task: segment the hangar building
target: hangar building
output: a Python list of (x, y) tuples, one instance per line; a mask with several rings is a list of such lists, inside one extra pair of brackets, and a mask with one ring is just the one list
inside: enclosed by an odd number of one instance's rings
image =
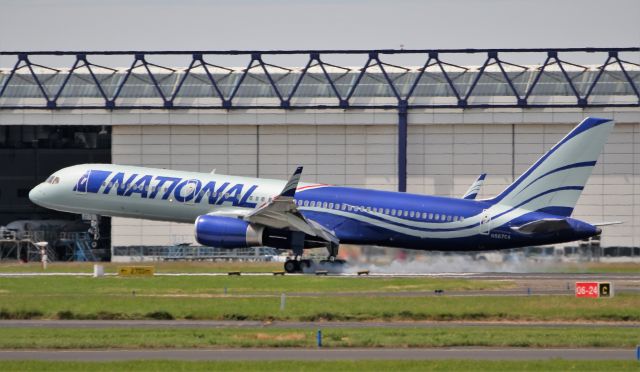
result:
[[(25, 192), (54, 170), (74, 163), (101, 162), (284, 179), (299, 165), (304, 165), (303, 181), (451, 196), (460, 196), (481, 172), (489, 173), (480, 197), (489, 197), (498, 193), (587, 115), (614, 118), (617, 124), (573, 215), (591, 222), (620, 220), (626, 223), (605, 228), (602, 238), (602, 246), (640, 247), (640, 48), (606, 49), (308, 51), (200, 52), (52, 52), (0, 53), (0, 152), (5, 171), (0, 176), (0, 224), (22, 218), (52, 218), (52, 213), (29, 204)], [(194, 241), (192, 225), (114, 218), (111, 222), (111, 247), (170, 245)], [(75, 139), (61, 144), (60, 137)]]

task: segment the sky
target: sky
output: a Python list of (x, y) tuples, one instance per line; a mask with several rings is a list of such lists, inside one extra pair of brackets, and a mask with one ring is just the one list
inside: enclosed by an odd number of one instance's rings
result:
[[(315, 0), (234, 0), (230, 1), (206, 0), (0, 0), (0, 51), (64, 50), (191, 50), (347, 49), (391, 48), (420, 49), (453, 48), (597, 47), (640, 46), (640, 0), (396, 0)], [(4, 57), (0, 65), (7, 63)]]

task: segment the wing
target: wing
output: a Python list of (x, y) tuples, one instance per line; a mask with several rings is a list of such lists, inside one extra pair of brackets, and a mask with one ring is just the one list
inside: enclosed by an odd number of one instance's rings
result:
[(486, 173), (482, 173), (470, 187), (465, 193), (462, 197), (462, 199), (471, 199), (471, 200), (475, 199), (481, 188), (484, 182), (486, 175)]
[(270, 202), (245, 216), (243, 219), (249, 222), (266, 226), (278, 229), (300, 231), (312, 236), (321, 238), (328, 242), (339, 243), (335, 234), (314, 221), (308, 219), (301, 214), (294, 202), (294, 198), (297, 186), (300, 179), (303, 167), (298, 167), (289, 180), (283, 189), (281, 193)]

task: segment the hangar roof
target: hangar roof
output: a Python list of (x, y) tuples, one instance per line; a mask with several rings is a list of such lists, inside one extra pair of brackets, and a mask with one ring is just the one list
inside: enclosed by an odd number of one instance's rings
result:
[(177, 68), (155, 65), (137, 57), (131, 67), (113, 68), (89, 63), (85, 56), (69, 68), (53, 68), (31, 63), (26, 59), (21, 67), (19, 61), (13, 69), (0, 69), (0, 108), (31, 107), (105, 107), (161, 107), (299, 107), (332, 106), (345, 108), (350, 106), (373, 107), (384, 105), (400, 105), (434, 107), (488, 105), (522, 106), (531, 105), (608, 105), (613, 104), (638, 105), (640, 101), (640, 65), (610, 57), (604, 64), (584, 66), (548, 59), (544, 65), (523, 66), (489, 58), (480, 66), (459, 66), (436, 59), (422, 66), (406, 67), (384, 63), (379, 59), (370, 59), (364, 67), (342, 67), (311, 58), (306, 66), (294, 68), (277, 66), (252, 59), (248, 68), (225, 67), (208, 62), (206, 58), (194, 59), (189, 67)]

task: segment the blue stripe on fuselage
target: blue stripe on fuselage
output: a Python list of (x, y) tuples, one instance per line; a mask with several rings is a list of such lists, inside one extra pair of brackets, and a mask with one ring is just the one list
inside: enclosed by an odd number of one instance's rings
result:
[[(294, 197), (298, 200), (335, 204), (345, 204), (349, 206), (379, 208), (400, 211), (418, 212), (414, 217), (372, 213), (358, 208), (354, 210), (340, 211), (365, 216), (372, 219), (400, 227), (406, 227), (420, 231), (455, 231), (468, 229), (479, 225), (479, 223), (451, 228), (423, 228), (405, 224), (403, 221), (422, 222), (437, 224), (451, 223), (453, 221), (445, 221), (422, 218), (422, 213), (452, 216), (460, 216), (466, 219), (477, 215), (490, 206), (480, 201), (404, 193), (330, 186), (299, 191)], [(331, 213), (331, 208), (319, 213), (329, 213), (341, 220), (349, 217), (337, 216)], [(388, 217), (399, 219), (400, 221), (389, 220)], [(304, 213), (304, 205), (301, 209)]]

